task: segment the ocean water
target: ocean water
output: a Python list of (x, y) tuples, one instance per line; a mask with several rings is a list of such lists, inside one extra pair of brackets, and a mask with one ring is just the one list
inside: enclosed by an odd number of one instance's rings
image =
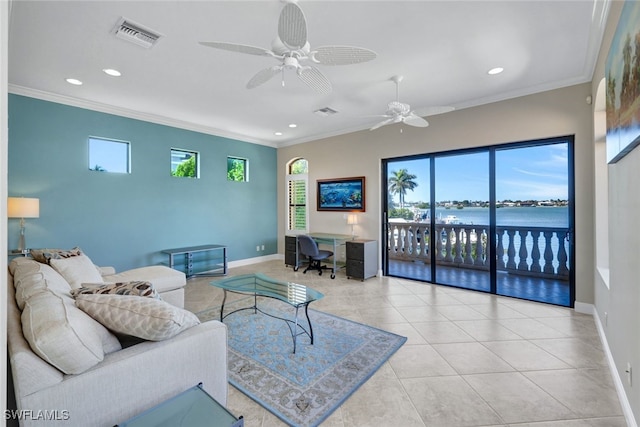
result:
[[(568, 207), (565, 206), (561, 207), (503, 207), (496, 210), (497, 222), (497, 226), (527, 226), (567, 228), (569, 223), (569, 214)], [(449, 215), (455, 215), (461, 224), (466, 224), (489, 225), (489, 208), (471, 207), (461, 209), (451, 208), (453, 209), (436, 208), (436, 218), (445, 218)]]

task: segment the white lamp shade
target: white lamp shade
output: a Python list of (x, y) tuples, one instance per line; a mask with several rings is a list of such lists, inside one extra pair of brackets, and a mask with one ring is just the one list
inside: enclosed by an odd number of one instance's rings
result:
[(354, 225), (358, 224), (358, 216), (354, 214), (349, 214), (347, 217), (347, 224), (350, 225)]
[(9, 218), (39, 218), (39, 198), (33, 198), (9, 197), (7, 209)]

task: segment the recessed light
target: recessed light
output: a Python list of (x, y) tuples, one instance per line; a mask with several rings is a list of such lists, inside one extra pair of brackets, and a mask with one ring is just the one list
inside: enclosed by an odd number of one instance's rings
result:
[(121, 72), (117, 71), (119, 70), (112, 69), (106, 68), (108, 69), (103, 69), (103, 72), (111, 76), (117, 77), (121, 76)]
[(278, 136), (282, 136), (284, 134), (281, 132), (275, 132), (274, 135)]
[(83, 82), (77, 79), (73, 78), (67, 78), (66, 81), (67, 82), (73, 85), (82, 85), (83, 83)]
[(496, 67), (491, 69), (487, 72), (487, 73), (491, 75), (495, 75), (503, 72), (504, 70), (504, 68), (500, 67)]
[(296, 128), (297, 126), (297, 125), (293, 123), (288, 125), (290, 129), (291, 128)]

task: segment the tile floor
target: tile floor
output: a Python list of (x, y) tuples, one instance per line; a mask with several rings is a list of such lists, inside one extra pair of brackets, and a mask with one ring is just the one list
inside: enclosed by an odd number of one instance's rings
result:
[[(408, 341), (382, 368), (323, 423), (324, 427), (401, 426), (455, 427), (462, 426), (579, 427), (621, 427), (626, 425), (593, 318), (564, 308), (397, 278), (372, 278), (365, 281), (348, 280), (341, 271), (333, 281), (325, 274), (294, 272), (280, 261), (270, 261), (249, 266), (230, 269), (229, 275), (261, 272), (275, 278), (298, 282), (324, 293), (323, 299), (312, 304), (312, 308), (378, 327), (408, 337)], [(285, 425), (276, 417), (230, 386), (228, 407), (235, 415), (244, 415), (246, 427), (272, 427)], [(222, 291), (208, 285), (212, 278), (189, 279), (186, 289), (186, 308), (196, 312), (221, 303)]]

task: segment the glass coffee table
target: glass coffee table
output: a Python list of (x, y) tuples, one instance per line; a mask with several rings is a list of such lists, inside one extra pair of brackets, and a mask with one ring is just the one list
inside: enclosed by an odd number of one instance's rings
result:
[(244, 427), (244, 420), (242, 416), (237, 418), (221, 405), (202, 388), (202, 384), (198, 384), (170, 399), (122, 423), (116, 425), (116, 427), (175, 427), (179, 426), (198, 427)]
[[(225, 279), (214, 281), (209, 284), (224, 290), (224, 295), (220, 312), (220, 321), (232, 314), (244, 310), (254, 310), (254, 314), (259, 311), (266, 315), (285, 321), (290, 330), (293, 342), (293, 351), (295, 355), (297, 336), (304, 334), (309, 336), (312, 346), (314, 341), (312, 324), (308, 314), (308, 308), (311, 302), (321, 299), (324, 295), (316, 290), (300, 284), (276, 280), (261, 273), (255, 273), (230, 277)], [(295, 316), (293, 320), (273, 315), (258, 308), (258, 297), (265, 297), (275, 299), (286, 303), (295, 308)], [(249, 307), (243, 307), (224, 314), (224, 309), (228, 292), (253, 296), (253, 305)], [(299, 313), (303, 308), (308, 326), (308, 330), (300, 324)]]

